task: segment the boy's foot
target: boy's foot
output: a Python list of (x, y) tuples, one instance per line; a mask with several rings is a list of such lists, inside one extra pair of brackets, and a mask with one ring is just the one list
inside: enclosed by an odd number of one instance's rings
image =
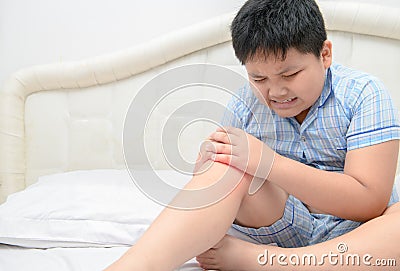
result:
[(200, 263), (200, 267), (207, 270), (237, 271), (242, 270), (256, 270), (260, 268), (257, 261), (257, 256), (263, 251), (259, 245), (254, 244), (241, 240), (229, 235), (225, 235), (223, 239), (212, 248), (196, 257), (197, 261)]

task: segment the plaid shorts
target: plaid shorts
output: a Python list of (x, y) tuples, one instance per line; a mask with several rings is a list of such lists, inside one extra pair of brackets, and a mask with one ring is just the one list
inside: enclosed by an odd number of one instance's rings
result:
[(258, 228), (250, 228), (237, 225), (231, 225), (234, 229), (246, 235), (257, 243), (266, 244), (274, 243), (281, 247), (302, 247), (322, 242), (342, 235), (353, 230), (363, 223), (342, 219), (335, 216), (324, 214), (318, 214), (310, 213), (306, 206), (298, 199), (290, 195), (287, 200), (285, 207), (284, 213), (282, 218), (270, 226)]

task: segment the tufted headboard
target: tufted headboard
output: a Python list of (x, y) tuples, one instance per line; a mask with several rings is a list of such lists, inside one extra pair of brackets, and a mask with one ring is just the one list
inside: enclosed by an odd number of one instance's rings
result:
[[(132, 99), (145, 84), (156, 75), (171, 68), (190, 63), (210, 63), (222, 65), (244, 74), (244, 70), (236, 59), (230, 44), (229, 26), (234, 14), (227, 14), (211, 20), (200, 23), (123, 51), (80, 61), (36, 66), (21, 70), (12, 75), (0, 89), (0, 202), (4, 201), (7, 195), (23, 189), (43, 175), (80, 169), (125, 168), (122, 138), (125, 116)], [(400, 60), (400, 3), (397, 8), (352, 2), (320, 1), (320, 6), (325, 18), (329, 37), (333, 43), (334, 60), (371, 73), (381, 78), (391, 93), (396, 104), (400, 109), (400, 71), (398, 67)], [(209, 132), (207, 128), (199, 126), (181, 146), (187, 153), (196, 155), (199, 143)], [(148, 155), (157, 169), (166, 169), (170, 166), (162, 160), (158, 148), (149, 148)], [(170, 107), (174, 107), (180, 100), (169, 100)], [(153, 131), (156, 138), (158, 126), (154, 124)], [(156, 117), (160, 119), (166, 118), (161, 113)], [(142, 162), (143, 157), (138, 157), (138, 163)], [(226, 102), (226, 97), (221, 97), (222, 102)]]

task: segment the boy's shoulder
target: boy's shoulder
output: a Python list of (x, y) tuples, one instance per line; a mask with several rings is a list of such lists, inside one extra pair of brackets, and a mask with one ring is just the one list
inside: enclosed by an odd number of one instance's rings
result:
[(338, 63), (332, 63), (331, 68), (330, 66), (332, 88), (336, 93), (341, 91), (342, 92), (351, 91), (353, 92), (357, 90), (361, 93), (368, 85), (373, 84), (382, 88), (383, 88), (382, 82), (376, 77), (366, 72), (345, 66)]
[(342, 103), (350, 107), (357, 106), (361, 101), (367, 97), (378, 96), (387, 94), (384, 86), (382, 82), (376, 77), (368, 73), (336, 63), (332, 63), (330, 68), (331, 78), (331, 89), (334, 93), (335, 97)]

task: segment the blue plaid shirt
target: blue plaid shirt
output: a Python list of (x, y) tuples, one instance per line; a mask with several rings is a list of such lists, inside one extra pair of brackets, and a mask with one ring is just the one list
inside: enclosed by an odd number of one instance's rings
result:
[[(232, 126), (237, 127), (258, 138), (274, 149), (279, 154), (300, 162), (323, 170), (343, 172), (345, 158), (347, 151), (369, 146), (395, 139), (400, 139), (400, 129), (398, 112), (383, 84), (377, 79), (367, 74), (333, 63), (327, 71), (324, 87), (320, 96), (301, 125), (293, 118), (284, 118), (280, 117), (266, 106), (258, 101), (248, 85), (241, 89), (230, 101), (222, 121), (222, 126)], [(397, 201), (398, 196), (393, 193), (391, 201)]]

